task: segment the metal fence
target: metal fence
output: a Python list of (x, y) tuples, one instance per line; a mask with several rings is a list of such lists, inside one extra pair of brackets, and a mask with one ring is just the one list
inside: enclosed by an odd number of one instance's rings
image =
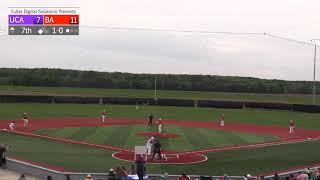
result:
[[(39, 166), (26, 162), (10, 158), (7, 158), (7, 169), (17, 172), (22, 174), (23, 173), (34, 177), (40, 180), (46, 180), (49, 175), (51, 176), (53, 180), (65, 180), (65, 175), (69, 175), (72, 180), (84, 180), (89, 173), (95, 180), (105, 180), (109, 178), (108, 173), (98, 173), (80, 172), (82, 173), (76, 172), (63, 172), (50, 169)], [(188, 175), (193, 180), (244, 180), (244, 176), (228, 176), (225, 178), (222, 176), (216, 176), (194, 175)], [(158, 180), (175, 180), (181, 175), (170, 175), (166, 176), (161, 174), (148, 174), (145, 179)], [(296, 170), (280, 173), (279, 174), (280, 177), (287, 177), (291, 174), (297, 174), (305, 170), (305, 169)], [(265, 179), (272, 179), (274, 175), (265, 176)], [(320, 166), (309, 167), (313, 169), (316, 168), (320, 168)], [(253, 176), (249, 180), (254, 180), (257, 178)], [(135, 178), (133, 175), (132, 177), (134, 180)]]
[[(98, 179), (104, 180), (108, 179), (108, 173), (92, 173), (86, 172), (88, 173), (82, 172), (84, 173), (70, 172), (62, 172), (42, 167), (26, 162), (9, 158), (7, 160), (7, 168), (10, 170), (32, 176), (41, 180), (46, 180), (49, 175), (51, 176), (53, 180), (65, 180), (65, 175), (69, 175), (70, 176), (72, 180), (84, 180), (89, 173), (92, 176), (94, 180), (100, 180)], [(158, 174), (148, 174), (146, 179), (157, 180), (175, 180), (181, 175), (168, 175), (166, 178), (164, 175)], [(223, 178), (221, 177), (223, 176), (207, 176), (193, 175), (189, 175), (189, 176), (192, 180), (201, 179), (205, 180), (206, 179), (214, 179), (214, 180)], [(228, 180), (230, 179), (235, 180), (243, 180), (243, 176), (228, 176)], [(253, 180), (256, 177), (252, 177)]]

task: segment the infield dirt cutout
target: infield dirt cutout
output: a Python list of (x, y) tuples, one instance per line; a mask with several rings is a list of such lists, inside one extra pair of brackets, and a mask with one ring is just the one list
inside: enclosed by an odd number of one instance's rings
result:
[[(183, 152), (176, 152), (164, 151), (165, 156), (164, 160), (148, 160), (147, 163), (166, 164), (190, 164), (203, 162), (207, 160), (207, 157), (203, 154), (207, 153), (227, 151), (247, 148), (254, 148), (277, 145), (309, 141), (320, 139), (320, 131), (300, 129), (296, 129), (294, 134), (288, 134), (288, 128), (273, 126), (265, 126), (249, 124), (235, 123), (227, 123), (224, 127), (220, 127), (219, 123), (213, 122), (192, 121), (172, 120), (167, 120), (163, 122), (167, 125), (184, 126), (198, 128), (214, 129), (215, 130), (248, 133), (259, 135), (270, 135), (280, 137), (279, 141), (266, 142), (253, 144), (248, 144), (218, 148), (199, 149), (199, 150)], [(15, 120), (16, 124), (16, 129), (15, 133), (17, 134), (55, 141), (82, 145), (97, 148), (114, 151), (113, 157), (120, 160), (129, 161), (134, 161), (134, 151), (120, 147), (116, 147), (108, 145), (97, 144), (64, 138), (36, 134), (35, 131), (39, 129), (56, 128), (87, 127), (102, 126), (125, 125), (147, 125), (146, 120), (122, 119), (108, 119), (107, 123), (102, 123), (100, 118), (94, 119), (90, 118), (69, 118), (67, 119), (41, 119), (31, 120), (29, 123), (30, 128), (28, 129), (23, 128), (23, 124), (22, 120)], [(13, 120), (4, 120), (0, 122), (0, 128), (2, 132), (8, 132), (8, 125)], [(137, 134), (143, 136), (157, 136), (158, 133), (146, 133), (142, 132)], [(180, 136), (177, 134), (172, 134), (168, 133), (166, 138), (175, 138)]]

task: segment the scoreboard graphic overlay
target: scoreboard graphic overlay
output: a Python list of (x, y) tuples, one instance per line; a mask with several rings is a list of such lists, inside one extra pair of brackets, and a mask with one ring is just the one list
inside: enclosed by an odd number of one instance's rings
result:
[(80, 19), (79, 12), (80, 8), (76, 7), (8, 7), (8, 34), (11, 35), (79, 35), (79, 23)]

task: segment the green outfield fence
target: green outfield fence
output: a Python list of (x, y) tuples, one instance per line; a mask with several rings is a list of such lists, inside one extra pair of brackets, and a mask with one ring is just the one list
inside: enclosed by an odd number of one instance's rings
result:
[(233, 101), (227, 101), (207, 100), (199, 99), (201, 100), (187, 99), (163, 99), (143, 98), (114, 97), (99, 97), (67, 96), (58, 96), (24, 95), (0, 95), (0, 103), (51, 103), (68, 103), (91, 104), (111, 104), (130, 105), (143, 104), (148, 105), (171, 106), (197, 107), (202, 107), (225, 108), (248, 108), (271, 109), (286, 110), (295, 111), (316, 113), (320, 113), (320, 106), (315, 105), (293, 104), (279, 103), (257, 102)]

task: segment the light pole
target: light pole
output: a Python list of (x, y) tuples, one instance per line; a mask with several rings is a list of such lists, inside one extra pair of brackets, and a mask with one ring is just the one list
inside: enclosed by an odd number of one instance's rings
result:
[(310, 41), (314, 42), (314, 48), (315, 46), (314, 51), (314, 65), (313, 80), (313, 92), (312, 96), (313, 100), (313, 105), (315, 105), (315, 101), (316, 89), (315, 74), (316, 76), (316, 64), (317, 48), (317, 41), (320, 41), (320, 39), (313, 39)]

